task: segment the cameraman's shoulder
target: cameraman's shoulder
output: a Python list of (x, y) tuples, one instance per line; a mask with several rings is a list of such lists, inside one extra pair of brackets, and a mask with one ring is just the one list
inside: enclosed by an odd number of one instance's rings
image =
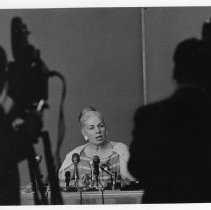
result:
[(149, 120), (156, 117), (157, 116), (164, 111), (165, 111), (166, 101), (168, 100), (163, 100), (161, 101), (155, 102), (145, 105), (141, 106), (136, 110), (133, 118), (134, 122), (144, 121), (145, 123)]

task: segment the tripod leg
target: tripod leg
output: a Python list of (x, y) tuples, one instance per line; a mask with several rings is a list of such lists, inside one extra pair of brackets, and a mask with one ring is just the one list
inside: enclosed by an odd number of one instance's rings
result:
[[(44, 189), (44, 185), (42, 182), (41, 178), (42, 176), (40, 170), (38, 166), (38, 164), (35, 159), (36, 155), (35, 151), (32, 145), (30, 145), (28, 149), (29, 152), (28, 161), (30, 176), (32, 184), (33, 191), (34, 197), (35, 205), (47, 205), (48, 203), (48, 201), (46, 197)], [(37, 189), (39, 188), (41, 199), (39, 199), (39, 195)]]
[(40, 204), (39, 197), (37, 192), (37, 188), (36, 184), (34, 170), (33, 172), (32, 162), (31, 158), (28, 158), (28, 164), (30, 176), (30, 178), (32, 185), (32, 190), (34, 199), (35, 205), (39, 205)]
[(53, 158), (51, 151), (51, 146), (48, 132), (47, 131), (43, 131), (41, 136), (42, 136), (44, 147), (46, 162), (48, 173), (48, 177), (50, 185), (51, 195), (51, 204), (55, 205), (59, 205), (63, 204), (63, 203), (60, 191), (59, 182), (58, 177), (55, 171), (54, 163)]

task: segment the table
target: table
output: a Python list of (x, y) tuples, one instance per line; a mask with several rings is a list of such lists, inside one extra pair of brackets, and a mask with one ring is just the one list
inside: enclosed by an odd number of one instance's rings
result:
[[(68, 205), (89, 204), (103, 204), (103, 197), (104, 199), (104, 204), (138, 204), (142, 203), (143, 192), (142, 190), (134, 191), (122, 191), (118, 190), (120, 191), (104, 191), (103, 196), (102, 198), (102, 193), (97, 191), (91, 192), (82, 192), (82, 194), (79, 193), (81, 192), (62, 192), (62, 197), (63, 199), (64, 205)], [(34, 201), (33, 198), (32, 193), (26, 193), (22, 192), (21, 195), (21, 204), (24, 205), (34, 205)]]

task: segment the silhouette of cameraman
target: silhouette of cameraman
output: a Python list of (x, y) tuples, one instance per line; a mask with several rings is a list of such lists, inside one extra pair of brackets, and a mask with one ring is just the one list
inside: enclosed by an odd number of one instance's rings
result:
[(181, 42), (177, 47), (174, 56), (175, 63), (173, 76), (179, 86), (170, 98), (138, 108), (134, 118), (135, 127), (133, 131), (133, 140), (131, 144), (130, 151), (131, 157), (129, 161), (129, 169), (132, 174), (141, 181), (144, 191), (143, 203), (176, 203), (183, 202), (187, 203), (192, 202), (211, 202), (211, 118), (211, 44), (205, 41), (191, 38)]
[(23, 160), (27, 157), (28, 147), (34, 142), (30, 142), (30, 139), (34, 139), (39, 133), (42, 127), (41, 115), (36, 113), (29, 113), (25, 119), (19, 118), (15, 115), (15, 104), (12, 98), (8, 94), (7, 69), (7, 58), (4, 49), (0, 46), (0, 205), (20, 205), (20, 192), (18, 167), (18, 163)]

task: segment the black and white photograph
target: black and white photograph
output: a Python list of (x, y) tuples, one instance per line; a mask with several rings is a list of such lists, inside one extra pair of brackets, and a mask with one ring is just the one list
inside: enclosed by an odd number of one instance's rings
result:
[(59, 205), (97, 205), (136, 204), (140, 207), (145, 204), (209, 204), (211, 200), (211, 135), (210, 131), (211, 107), (211, 7), (193, 6), (150, 6), (128, 7), (73, 7), (51, 8), (0, 8), (0, 185), (0, 206)]

